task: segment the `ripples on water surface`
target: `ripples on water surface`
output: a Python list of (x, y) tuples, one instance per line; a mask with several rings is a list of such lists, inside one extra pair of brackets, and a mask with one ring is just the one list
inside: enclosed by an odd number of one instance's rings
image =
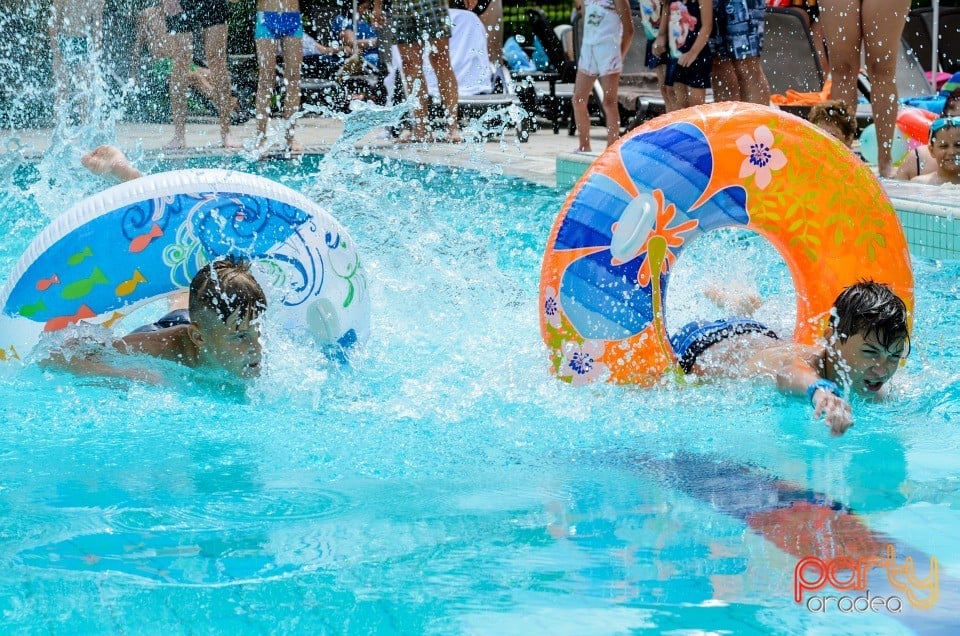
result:
[[(747, 526), (744, 517), (782, 489), (777, 480), (855, 508), (866, 524), (941, 560), (942, 576), (960, 576), (956, 529), (960, 395), (959, 263), (917, 260), (918, 304), (914, 352), (895, 384), (901, 400), (891, 405), (856, 404), (857, 426), (841, 439), (831, 439), (806, 406), (763, 387), (735, 384), (644, 391), (607, 386), (571, 388), (550, 377), (538, 330), (536, 304), (541, 251), (564, 195), (495, 175), (339, 155), (334, 162), (308, 156), (297, 169), (284, 163), (230, 164), (283, 182), (326, 205), (360, 243), (373, 307), (372, 337), (348, 369), (331, 366), (268, 327), (265, 375), (243, 396), (222, 396), (199, 385), (180, 390), (80, 379), (30, 368), (0, 378), (5, 433), (0, 442), (0, 610), (6, 630), (177, 633), (197, 631), (614, 633), (676, 630), (901, 632), (903, 623), (885, 616), (811, 615), (791, 601), (794, 557)], [(750, 281), (771, 297), (759, 317), (784, 330), (792, 324), (792, 288), (773, 250), (753, 237), (718, 232), (692, 247), (671, 280), (670, 323), (711, 315), (698, 296), (701, 286), (729, 278)], [(48, 196), (35, 167), (10, 171), (0, 206), (0, 276), (6, 276), (21, 252), (67, 196)], [(69, 196), (91, 194), (102, 186), (77, 174)], [(179, 166), (148, 163), (150, 172)]]

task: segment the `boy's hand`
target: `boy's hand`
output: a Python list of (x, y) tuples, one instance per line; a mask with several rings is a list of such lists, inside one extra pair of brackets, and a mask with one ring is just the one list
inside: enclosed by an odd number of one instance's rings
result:
[(814, 394), (812, 399), (814, 407), (814, 418), (824, 417), (826, 423), (830, 428), (832, 436), (841, 436), (853, 423), (851, 408), (848, 402), (825, 388), (819, 388)]

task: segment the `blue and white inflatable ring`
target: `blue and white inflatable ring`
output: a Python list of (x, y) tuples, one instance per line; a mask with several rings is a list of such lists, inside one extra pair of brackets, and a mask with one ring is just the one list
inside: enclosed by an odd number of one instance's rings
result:
[(0, 360), (21, 360), (39, 340), (44, 331), (55, 331), (81, 321), (108, 326), (143, 305), (188, 287), (198, 269), (214, 259), (234, 254), (254, 262), (253, 272), (269, 296), (268, 314), (279, 310), (283, 325), (309, 336), (321, 347), (345, 351), (368, 336), (370, 317), (367, 288), (356, 247), (345, 228), (317, 204), (289, 188), (265, 178), (232, 171), (205, 169), (174, 171), (143, 177), (108, 189), (77, 204), (51, 223), (30, 245), (12, 271), (0, 295)]

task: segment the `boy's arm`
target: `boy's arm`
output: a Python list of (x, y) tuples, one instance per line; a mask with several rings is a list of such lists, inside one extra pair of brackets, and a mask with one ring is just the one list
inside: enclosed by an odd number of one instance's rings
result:
[(833, 436), (842, 435), (853, 423), (851, 408), (834, 383), (824, 379), (816, 369), (824, 353), (822, 348), (805, 346), (788, 345), (780, 347), (774, 347), (760, 352), (748, 362), (748, 366), (759, 375), (764, 375), (775, 379), (778, 390), (784, 394), (804, 397), (810, 400), (814, 408), (814, 416), (818, 418), (823, 417)]
[(626, 58), (633, 40), (634, 32), (635, 31), (629, 4), (629, 0), (615, 0), (615, 5), (622, 24), (621, 53), (622, 58)]
[[(130, 367), (126, 368), (117, 367), (104, 362), (101, 358), (102, 352), (92, 353), (85, 353), (81, 351), (75, 351), (71, 356), (64, 355), (62, 349), (79, 349), (80, 342), (75, 339), (66, 341), (60, 351), (51, 352), (49, 356), (38, 363), (42, 368), (53, 367), (68, 371), (76, 375), (126, 379), (159, 385), (164, 383), (164, 379), (160, 374), (146, 369)], [(127, 348), (119, 341), (113, 341), (112, 347), (122, 353), (128, 353)]]
[(700, 29), (696, 38), (691, 46), (690, 50), (682, 54), (678, 60), (678, 64), (685, 67), (690, 66), (697, 58), (707, 44), (712, 31), (713, 21), (713, 4), (712, 0), (701, 0), (699, 3), (701, 12), (700, 21)]

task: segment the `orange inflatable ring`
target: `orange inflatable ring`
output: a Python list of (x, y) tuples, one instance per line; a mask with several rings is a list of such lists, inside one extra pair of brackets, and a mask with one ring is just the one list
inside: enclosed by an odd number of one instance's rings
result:
[(908, 107), (904, 108), (899, 111), (896, 119), (897, 127), (908, 137), (925, 145), (929, 144), (930, 132), (930, 126), (933, 120), (937, 118), (937, 114), (927, 110), (919, 108)]
[(865, 277), (889, 284), (913, 311), (913, 281), (907, 245), (899, 220), (877, 180), (855, 155), (805, 120), (762, 106), (722, 102), (663, 115), (639, 127), (600, 156), (572, 190), (553, 225), (543, 261), (540, 288), (540, 325), (555, 374), (576, 384), (598, 379), (644, 385), (658, 383), (671, 369), (680, 372), (666, 333), (664, 308), (669, 272), (684, 249), (699, 234), (724, 226), (742, 227), (758, 233), (776, 248), (788, 266), (797, 292), (796, 342), (811, 344), (822, 335), (832, 303), (843, 288)]

